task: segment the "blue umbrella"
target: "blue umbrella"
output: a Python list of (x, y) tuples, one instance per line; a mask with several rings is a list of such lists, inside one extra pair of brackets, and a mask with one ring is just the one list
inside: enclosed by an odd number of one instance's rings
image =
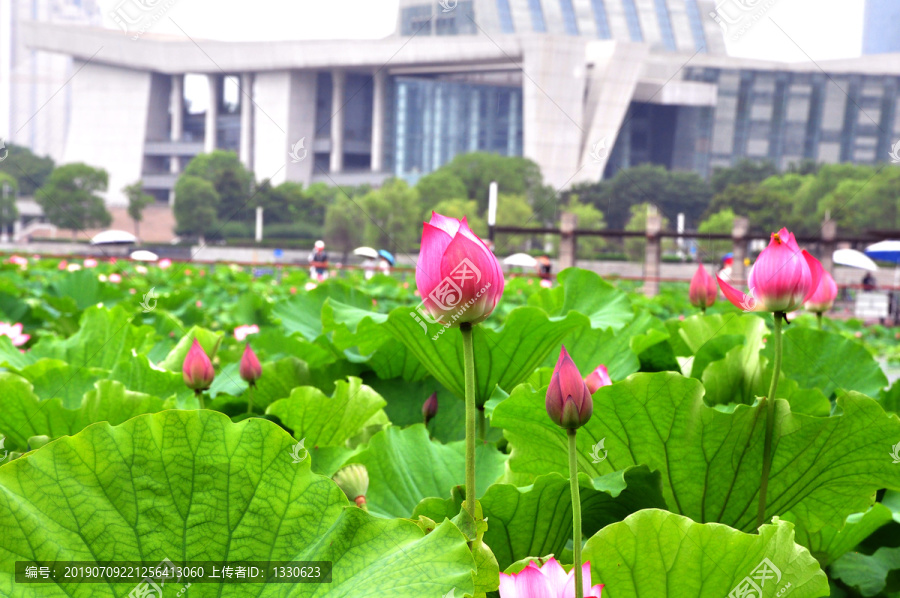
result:
[(865, 254), (873, 259), (878, 260), (896, 263), (900, 263), (900, 241), (887, 240), (876, 243), (866, 248)]
[(393, 266), (395, 263), (395, 257), (391, 253), (383, 249), (378, 250), (378, 255), (385, 259)]

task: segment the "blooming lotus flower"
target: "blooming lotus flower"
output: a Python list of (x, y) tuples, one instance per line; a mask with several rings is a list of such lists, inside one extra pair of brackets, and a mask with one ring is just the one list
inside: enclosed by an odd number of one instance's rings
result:
[(197, 392), (208, 389), (210, 387), (215, 375), (213, 367), (209, 358), (195, 337), (190, 349), (185, 358), (183, 365), (183, 379), (186, 385)]
[(136, 266), (135, 267), (135, 271), (138, 273), (143, 275), (148, 273), (148, 269), (144, 266), (142, 265), (138, 265)]
[[(501, 598), (575, 598), (575, 588), (574, 569), (567, 574), (563, 568), (554, 558), (550, 558), (541, 568), (533, 561), (519, 573), (509, 575), (501, 572), (499, 592)], [(591, 575), (589, 562), (585, 562), (582, 567), (582, 578), (583, 594), (585, 598), (601, 598), (603, 584), (598, 584), (591, 587)]]
[(821, 314), (830, 310), (838, 294), (838, 288), (833, 278), (827, 271), (824, 271), (818, 287), (814, 293), (804, 302), (804, 307), (809, 311)]
[(728, 300), (743, 311), (774, 312), (786, 313), (799, 308), (818, 288), (823, 270), (821, 263), (804, 250), (800, 251), (793, 234), (783, 227), (778, 233), (773, 233), (769, 245), (760, 255), (749, 276), (750, 295), (746, 295), (719, 278), (720, 287)]
[(161, 269), (166, 269), (170, 267), (172, 263), (170, 259), (166, 258), (163, 258), (157, 262), (158, 267)]
[(59, 262), (58, 267), (59, 270), (64, 270), (67, 268), (68, 264), (69, 263), (65, 260), (63, 260)]
[(422, 412), (425, 424), (427, 426), (431, 419), (435, 417), (438, 411), (438, 402), (437, 393), (433, 392), (423, 404), (422, 408)]
[(23, 327), (21, 323), (11, 324), (0, 322), (0, 336), (4, 336), (9, 337), (13, 345), (17, 347), (23, 345), (29, 341), (31, 337), (27, 334), (23, 334)]
[(93, 268), (97, 266), (98, 264), (97, 260), (92, 258), (88, 258), (84, 260), (83, 264), (85, 268)]
[(545, 404), (549, 417), (558, 425), (566, 429), (576, 429), (582, 426), (590, 420), (593, 409), (593, 403), (590, 390), (581, 375), (577, 367), (563, 346), (552, 376), (547, 392)]
[(700, 263), (690, 283), (689, 298), (692, 305), (699, 308), (704, 311), (708, 307), (714, 304), (718, 290), (715, 279), (709, 274), (702, 263)]
[(240, 325), (234, 329), (234, 334), (236, 341), (243, 342), (249, 335), (258, 333), (259, 329), (258, 325), (252, 324), (254, 325)]
[(426, 310), (436, 319), (455, 326), (463, 323), (476, 324), (485, 320), (493, 311), (501, 298), (505, 283), (499, 262), (483, 241), (470, 230), (465, 218), (459, 220), (433, 213), (430, 221), (424, 224), (420, 253), (416, 269), (416, 284)]
[(109, 282), (117, 284), (121, 282), (122, 278), (121, 277), (118, 273), (113, 273), (109, 275)]
[(99, 276), (98, 274), (98, 280), (101, 282), (106, 282), (108, 281), (108, 277), (104, 274), (100, 274)]
[(262, 368), (260, 362), (248, 343), (247, 343), (240, 362), (239, 373), (241, 378), (252, 386), (254, 386), (256, 381), (262, 376)]
[(16, 255), (12, 255), (8, 260), (9, 263), (20, 266), (23, 269), (27, 268), (28, 264), (28, 258), (22, 256)]
[(595, 370), (584, 379), (590, 393), (592, 395), (601, 387), (611, 385), (612, 382), (605, 365), (599, 364)]

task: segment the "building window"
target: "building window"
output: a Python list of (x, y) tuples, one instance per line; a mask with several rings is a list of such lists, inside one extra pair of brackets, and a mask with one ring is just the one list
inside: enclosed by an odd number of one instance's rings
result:
[(637, 9), (633, 0), (622, 0), (626, 19), (629, 30), (631, 41), (636, 42), (643, 42), (643, 36), (638, 14)]
[(595, 19), (597, 31), (597, 37), (603, 39), (611, 39), (611, 34), (604, 0), (591, 0), (592, 7)]
[(676, 45), (670, 17), (668, 7), (665, 0), (655, 0), (655, 4), (658, 22), (660, 27), (662, 41), (665, 48), (672, 51), (676, 50)]
[(706, 40), (700, 11), (696, 0), (685, 0), (687, 13), (695, 43), (696, 49), (701, 52), (706, 52)]
[(560, 0), (560, 2), (562, 13), (563, 21), (566, 33), (570, 35), (578, 35), (579, 33), (572, 0)]
[(445, 13), (443, 10), (437, 13), (435, 24), (435, 33), (438, 35), (453, 35), (472, 34), (476, 33), (473, 4), (471, 0), (459, 1), (454, 10)]
[(537, 32), (545, 32), (547, 31), (542, 8), (541, 4), (541, 0), (528, 0), (528, 4), (531, 15), (533, 30)]
[(429, 4), (406, 7), (402, 9), (401, 24), (401, 35), (407, 36), (416, 35), (431, 35), (431, 30), (432, 6)]
[(510, 9), (509, 0), (497, 0), (497, 7), (502, 33), (514, 33), (515, 29)]

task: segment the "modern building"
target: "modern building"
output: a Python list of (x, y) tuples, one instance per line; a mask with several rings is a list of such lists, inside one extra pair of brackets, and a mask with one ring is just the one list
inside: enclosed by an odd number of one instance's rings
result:
[[(724, 38), (750, 26), (761, 15), (739, 0), (538, 0), (401, 0), (396, 34), (381, 40), (227, 42), (156, 36), (142, 24), (155, 17), (124, 3), (120, 31), (33, 23), (23, 29), (29, 47), (73, 57), (77, 73), (67, 87), (72, 107), (63, 159), (103, 165), (110, 173), (109, 203), (121, 204), (120, 188), (139, 179), (162, 201), (169, 197), (178, 174), (193, 156), (219, 148), (234, 150), (260, 180), (318, 182), (337, 185), (376, 184), (392, 175), (413, 179), (442, 165), (458, 153), (477, 150), (530, 157), (540, 165), (546, 181), (559, 189), (611, 175), (619, 169), (648, 161), (703, 175), (745, 157), (771, 160), (781, 167), (804, 160), (871, 163), (887, 161), (893, 140), (900, 137), (900, 59), (891, 55), (815, 63), (785, 63), (734, 58), (725, 53)], [(185, 80), (202, 77), (210, 99), (209, 108), (194, 114), (185, 100)]]
[(67, 133), (70, 94), (65, 85), (73, 73), (71, 56), (57, 53), (53, 54), (27, 47), (21, 34), (22, 23), (38, 21), (70, 26), (99, 25), (101, 18), (95, 0), (0, 0), (0, 139), (28, 147), (40, 155), (49, 155), (56, 160), (62, 159)]
[(863, 42), (863, 54), (900, 53), (900, 3), (895, 0), (866, 0), (865, 8)]

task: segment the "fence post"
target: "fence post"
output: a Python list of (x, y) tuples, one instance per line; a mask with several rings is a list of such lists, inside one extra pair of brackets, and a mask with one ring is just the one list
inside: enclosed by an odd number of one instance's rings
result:
[(740, 288), (744, 285), (745, 279), (745, 268), (744, 261), (747, 256), (747, 235), (749, 227), (749, 221), (746, 217), (736, 216), (734, 220), (732, 233), (733, 247), (733, 259), (731, 279), (734, 287)]
[(565, 211), (561, 216), (560, 230), (559, 267), (560, 271), (570, 267), (574, 267), (576, 258), (576, 239), (577, 215)]
[(821, 254), (819, 260), (826, 272), (832, 273), (833, 267), (833, 255), (835, 248), (835, 243), (837, 230), (836, 221), (830, 218), (830, 213), (823, 223), (821, 237)]
[(655, 206), (648, 206), (648, 211), (646, 223), (646, 242), (644, 266), (644, 294), (649, 297), (655, 297), (659, 292), (659, 279), (661, 272), (661, 242), (662, 219)]

